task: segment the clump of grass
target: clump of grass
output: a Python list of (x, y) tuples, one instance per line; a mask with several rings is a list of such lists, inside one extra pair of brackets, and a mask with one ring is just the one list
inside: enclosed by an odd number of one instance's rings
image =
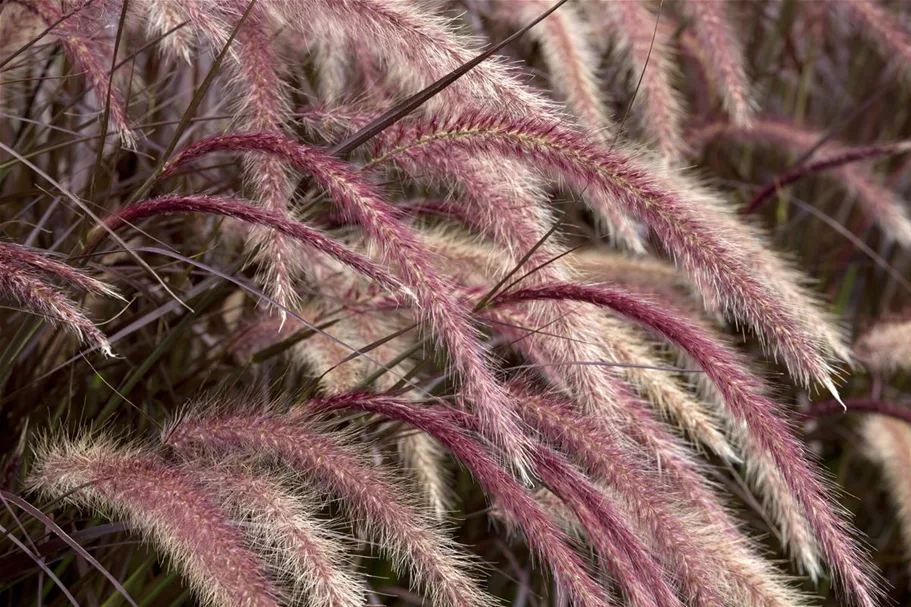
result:
[[(2, 489), (0, 593), (10, 604), (181, 604), (348, 607), (376, 604), (698, 607), (881, 604), (889, 581), (899, 602), (910, 571), (862, 543), (892, 547), (890, 532), (874, 521), (894, 510), (907, 533), (906, 501), (908, 329), (901, 303), (910, 292), (907, 205), (907, 10), (887, 3), (550, 2), (422, 3), (412, 0), (6, 0), (0, 7), (0, 293), (10, 306), (0, 317), (0, 485)], [(883, 478), (855, 473), (854, 443), (887, 472)], [(859, 440), (840, 413), (866, 414)], [(826, 471), (863, 501), (847, 502)], [(833, 400), (811, 401), (821, 387)]]

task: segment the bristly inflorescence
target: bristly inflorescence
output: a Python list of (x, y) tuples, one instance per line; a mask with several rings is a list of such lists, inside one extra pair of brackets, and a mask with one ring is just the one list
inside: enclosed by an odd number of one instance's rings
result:
[[(906, 97), (911, 50), (906, 8), (878, 0), (748, 3), (705, 0), (570, 0), (524, 32), (555, 0), (0, 0), (0, 295), (11, 311), (0, 319), (0, 447), (0, 498), (0, 529), (22, 553), (0, 551), (0, 597), (45, 601), (48, 579), (91, 604), (114, 605), (83, 570), (87, 561), (115, 585), (149, 591), (148, 604), (190, 594), (200, 605), (258, 607), (428, 604), (434, 607), (559, 606), (606, 607), (803, 607), (829, 586), (851, 607), (878, 607), (885, 595), (882, 579), (819, 459), (845, 473), (850, 451), (821, 421), (841, 411), (872, 415), (860, 426), (866, 456), (881, 467), (909, 545), (911, 486), (901, 475), (911, 459), (904, 374), (911, 366), (911, 322), (890, 312), (909, 292), (908, 119), (882, 100)], [(70, 564), (68, 533), (87, 543), (111, 534), (137, 534), (154, 554), (115, 540)], [(17, 517), (18, 489), (48, 500), (31, 520)], [(523, 32), (445, 86), (440, 84), (493, 44)], [(86, 512), (112, 522), (82, 535)], [(820, 386), (835, 400), (811, 403)]]

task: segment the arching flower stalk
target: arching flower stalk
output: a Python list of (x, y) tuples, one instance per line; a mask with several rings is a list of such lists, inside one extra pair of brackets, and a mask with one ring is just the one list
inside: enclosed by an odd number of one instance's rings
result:
[(426, 590), (435, 605), (450, 607), (464, 606), (489, 607), (490, 599), (479, 590), (472, 579), (470, 563), (440, 531), (417, 508), (413, 507), (403, 492), (384, 471), (377, 469), (349, 445), (340, 442), (336, 436), (318, 432), (310, 421), (290, 419), (273, 411), (249, 412), (237, 411), (190, 412), (166, 429), (162, 439), (165, 444), (187, 455), (202, 451), (213, 455), (242, 454), (268, 458), (304, 475), (327, 492), (339, 498), (342, 504), (369, 536), (374, 537), (399, 570), (410, 572), (412, 580)]
[[(820, 479), (807, 462), (804, 449), (781, 418), (776, 403), (765, 395), (765, 388), (758, 379), (749, 372), (746, 364), (738, 353), (682, 317), (652, 304), (642, 298), (607, 285), (589, 286), (573, 284), (532, 287), (502, 295), (503, 302), (553, 298), (571, 299), (606, 306), (654, 330), (683, 350), (701, 366), (724, 399), (732, 425), (747, 428), (737, 437), (743, 440), (742, 447), (757, 468), (759, 483), (771, 471), (776, 471), (787, 491), (802, 507), (802, 514), (808, 521), (833, 570), (841, 577), (844, 590), (860, 605), (876, 605), (878, 589), (871, 583), (872, 566), (863, 558), (846, 522), (829, 504), (825, 489)], [(765, 461), (772, 465), (771, 470), (766, 468)]]
[(379, 197), (372, 187), (347, 168), (345, 164), (314, 148), (298, 145), (284, 137), (264, 133), (252, 135), (219, 136), (198, 142), (178, 154), (169, 165), (169, 171), (206, 154), (217, 151), (255, 151), (285, 160), (299, 170), (312, 176), (338, 206), (348, 221), (361, 226), (370, 240), (397, 269), (402, 283), (411, 289), (421, 313), (421, 319), (435, 332), (440, 344), (449, 351), (451, 362), (463, 383), (461, 404), (476, 406), (485, 425), (485, 433), (505, 454), (523, 475), (527, 459), (525, 440), (503, 391), (489, 370), (485, 352), (470, 324), (466, 305), (452, 297), (451, 287), (435, 270), (427, 258), (427, 252), (408, 226), (399, 221), (393, 209)]
[(0, 294), (24, 307), (25, 311), (39, 315), (72, 331), (80, 340), (100, 350), (107, 356), (113, 356), (113, 352), (106, 337), (60, 289), (48, 281), (52, 276), (67, 285), (90, 293), (122, 299), (111, 287), (67, 265), (38, 254), (27, 248), (7, 243), (0, 243)]
[(361, 410), (405, 422), (435, 438), (461, 463), (468, 468), (504, 517), (512, 532), (523, 535), (540, 558), (550, 563), (559, 586), (581, 605), (609, 605), (606, 594), (591, 577), (585, 564), (571, 548), (571, 542), (563, 534), (528, 491), (491, 457), (483, 446), (464, 431), (450, 411), (424, 407), (390, 395), (373, 395), (353, 393), (309, 401), (295, 413), (305, 416), (313, 416), (348, 409)]
[(772, 606), (797, 605), (804, 600), (775, 572), (754, 554), (749, 543), (703, 482), (680, 468), (674, 468), (654, 479), (641, 455), (630, 451), (602, 420), (574, 413), (572, 403), (559, 396), (533, 392), (520, 383), (513, 385), (523, 418), (548, 441), (567, 453), (593, 478), (618, 496), (646, 534), (655, 543), (657, 553), (683, 560), (676, 565), (684, 570), (693, 566), (693, 577), (708, 576), (721, 581), (724, 594), (729, 602)]
[[(831, 357), (848, 358), (847, 350), (830, 321), (818, 310), (813, 298), (799, 286), (792, 270), (765, 247), (755, 232), (735, 220), (711, 193), (680, 177), (659, 177), (660, 172), (619, 152), (602, 148), (575, 131), (541, 120), (512, 121), (482, 114), (457, 117), (450, 120), (401, 123), (390, 129), (399, 145), (385, 154), (385, 159), (418, 147), (439, 153), (461, 150), (471, 155), (496, 154), (515, 158), (523, 154), (537, 171), (568, 183), (596, 209), (617, 204), (647, 225), (705, 295), (727, 310), (736, 320), (753, 328), (772, 352), (781, 357), (796, 378), (805, 384), (815, 380), (834, 392)], [(769, 270), (761, 277), (748, 270), (759, 259)]]
[[(575, 395), (587, 410), (622, 415), (613, 399), (604, 397), (614, 394), (611, 382), (605, 383), (600, 375), (584, 365), (574, 364), (580, 361), (601, 361), (607, 365), (616, 364), (616, 373), (635, 387), (664, 414), (678, 423), (694, 439), (729, 461), (739, 460), (708, 411), (691, 397), (674, 378), (671, 371), (629, 327), (608, 317), (592, 306), (568, 306), (564, 304), (552, 307), (529, 306), (522, 310), (498, 308), (484, 311), (494, 333), (509, 336), (519, 351), (536, 351), (548, 358), (546, 364), (566, 364), (552, 372), (558, 386)], [(497, 248), (465, 242), (465, 238), (454, 238), (455, 234), (437, 230), (425, 232), (426, 245), (442, 255), (444, 270), (465, 285), (475, 287), (483, 294), (512, 269)], [(531, 275), (522, 283), (543, 284), (546, 277), (563, 272), (542, 270), (541, 275)]]
[(277, 607), (283, 603), (280, 591), (270, 580), (257, 556), (247, 548), (241, 530), (230, 522), (229, 518), (205, 484), (178, 466), (169, 464), (157, 453), (149, 449), (117, 446), (107, 439), (85, 437), (75, 440), (46, 436), (35, 448), (37, 464), (30, 478), (31, 486), (52, 498), (64, 497), (73, 503), (106, 512), (130, 521), (146, 540), (159, 546), (185, 575), (196, 593), (204, 602), (221, 607)]

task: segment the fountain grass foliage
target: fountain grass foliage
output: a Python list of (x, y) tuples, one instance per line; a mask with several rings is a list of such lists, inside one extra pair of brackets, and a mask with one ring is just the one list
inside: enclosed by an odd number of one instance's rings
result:
[[(507, 0), (0, 0), (0, 502), (0, 600), (9, 605), (95, 605), (555, 607), (782, 607), (818, 605), (869, 607), (911, 600), (911, 483), (904, 475), (911, 460), (909, 196), (911, 9), (890, 1)], [(474, 67), (468, 62), (511, 35)]]

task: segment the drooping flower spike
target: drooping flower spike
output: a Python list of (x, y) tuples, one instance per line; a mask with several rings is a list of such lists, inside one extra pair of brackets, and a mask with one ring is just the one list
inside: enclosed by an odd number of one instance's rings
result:
[(401, 222), (394, 211), (371, 186), (341, 162), (316, 149), (297, 144), (283, 136), (262, 133), (258, 134), (213, 137), (196, 143), (175, 156), (169, 164), (168, 172), (208, 153), (220, 151), (255, 151), (282, 159), (313, 178), (338, 206), (346, 219), (362, 228), (388, 261), (397, 269), (402, 283), (412, 291), (427, 327), (435, 332), (441, 345), (448, 349), (452, 363), (463, 381), (463, 404), (472, 405), (480, 412), (487, 434), (521, 472), (526, 466), (526, 446), (504, 392), (490, 372), (484, 350), (469, 322), (467, 306), (453, 297), (445, 279), (436, 272), (427, 257), (427, 252), (408, 226)]
[(99, 26), (84, 14), (90, 12), (91, 1), (85, 0), (76, 0), (72, 2), (56, 2), (52, 0), (13, 0), (39, 16), (48, 27), (55, 25), (51, 33), (59, 38), (67, 54), (76, 66), (81, 69), (91, 90), (95, 95), (100, 106), (108, 106), (111, 123), (125, 145), (131, 147), (135, 145), (139, 136), (129, 119), (127, 106), (122, 93), (117, 87), (110, 86), (109, 75), (110, 64), (102, 63), (112, 56), (112, 51), (96, 38), (93, 29)]
[(160, 547), (183, 573), (196, 593), (204, 602), (221, 607), (278, 607), (283, 604), (281, 592), (269, 578), (262, 563), (246, 545), (241, 529), (230, 523), (229, 517), (204, 483), (176, 465), (170, 464), (158, 452), (145, 448), (119, 446), (104, 438), (88, 437), (72, 440), (59, 437), (47, 437), (36, 447), (37, 465), (30, 478), (31, 486), (52, 498), (64, 497), (71, 502), (129, 520), (147, 541)]
[(106, 337), (65, 294), (60, 288), (49, 282), (48, 278), (56, 278), (65, 284), (90, 293), (121, 298), (111, 287), (65, 264), (39, 254), (25, 247), (0, 242), (0, 294), (22, 306), (25, 311), (39, 315), (72, 331), (79, 339), (100, 350), (107, 356), (113, 356), (113, 352)]
[(841, 578), (844, 591), (860, 605), (874, 606), (878, 600), (878, 589), (872, 581), (872, 567), (862, 555), (847, 524), (829, 503), (826, 491), (818, 475), (807, 462), (804, 449), (777, 413), (779, 407), (765, 395), (766, 388), (752, 375), (739, 354), (681, 316), (649, 302), (644, 298), (607, 285), (593, 286), (574, 284), (556, 284), (547, 286), (531, 287), (502, 295), (499, 300), (504, 302), (553, 298), (568, 299), (606, 306), (654, 330), (683, 350), (701, 366), (724, 399), (735, 433), (756, 469), (757, 480), (760, 485), (768, 475), (777, 473), (787, 491), (798, 502), (833, 570)]
[[(831, 378), (833, 357), (848, 358), (847, 349), (835, 329), (784, 262), (767, 249), (753, 230), (738, 222), (710, 192), (681, 177), (665, 175), (658, 169), (615, 150), (606, 149), (574, 130), (544, 120), (532, 119), (518, 121), (485, 114), (472, 114), (444, 120), (405, 121), (388, 130), (394, 144), (379, 157), (390, 158), (417, 148), (440, 155), (456, 149), (470, 155), (496, 155), (515, 159), (524, 157), (532, 169), (570, 185), (596, 210), (616, 206), (638, 218), (651, 229), (666, 250), (694, 280), (704, 294), (728, 311), (735, 320), (754, 329), (771, 351), (782, 358), (796, 378), (806, 384), (816, 380), (832, 391), (836, 390)], [(761, 276), (749, 270), (756, 261), (758, 255), (769, 270)]]
[(350, 445), (341, 442), (337, 435), (318, 432), (312, 421), (291, 418), (269, 410), (255, 412), (238, 409), (236, 414), (223, 408), (212, 412), (192, 411), (177, 420), (163, 433), (163, 443), (187, 456), (202, 452), (218, 456), (243, 454), (264, 457), (307, 477), (324, 491), (338, 498), (354, 520), (377, 541), (399, 570), (410, 572), (412, 580), (426, 590), (434, 605), (449, 607), (491, 607), (490, 599), (475, 585), (469, 560), (458, 552), (454, 545), (407, 498), (403, 490), (383, 470), (378, 469)]

